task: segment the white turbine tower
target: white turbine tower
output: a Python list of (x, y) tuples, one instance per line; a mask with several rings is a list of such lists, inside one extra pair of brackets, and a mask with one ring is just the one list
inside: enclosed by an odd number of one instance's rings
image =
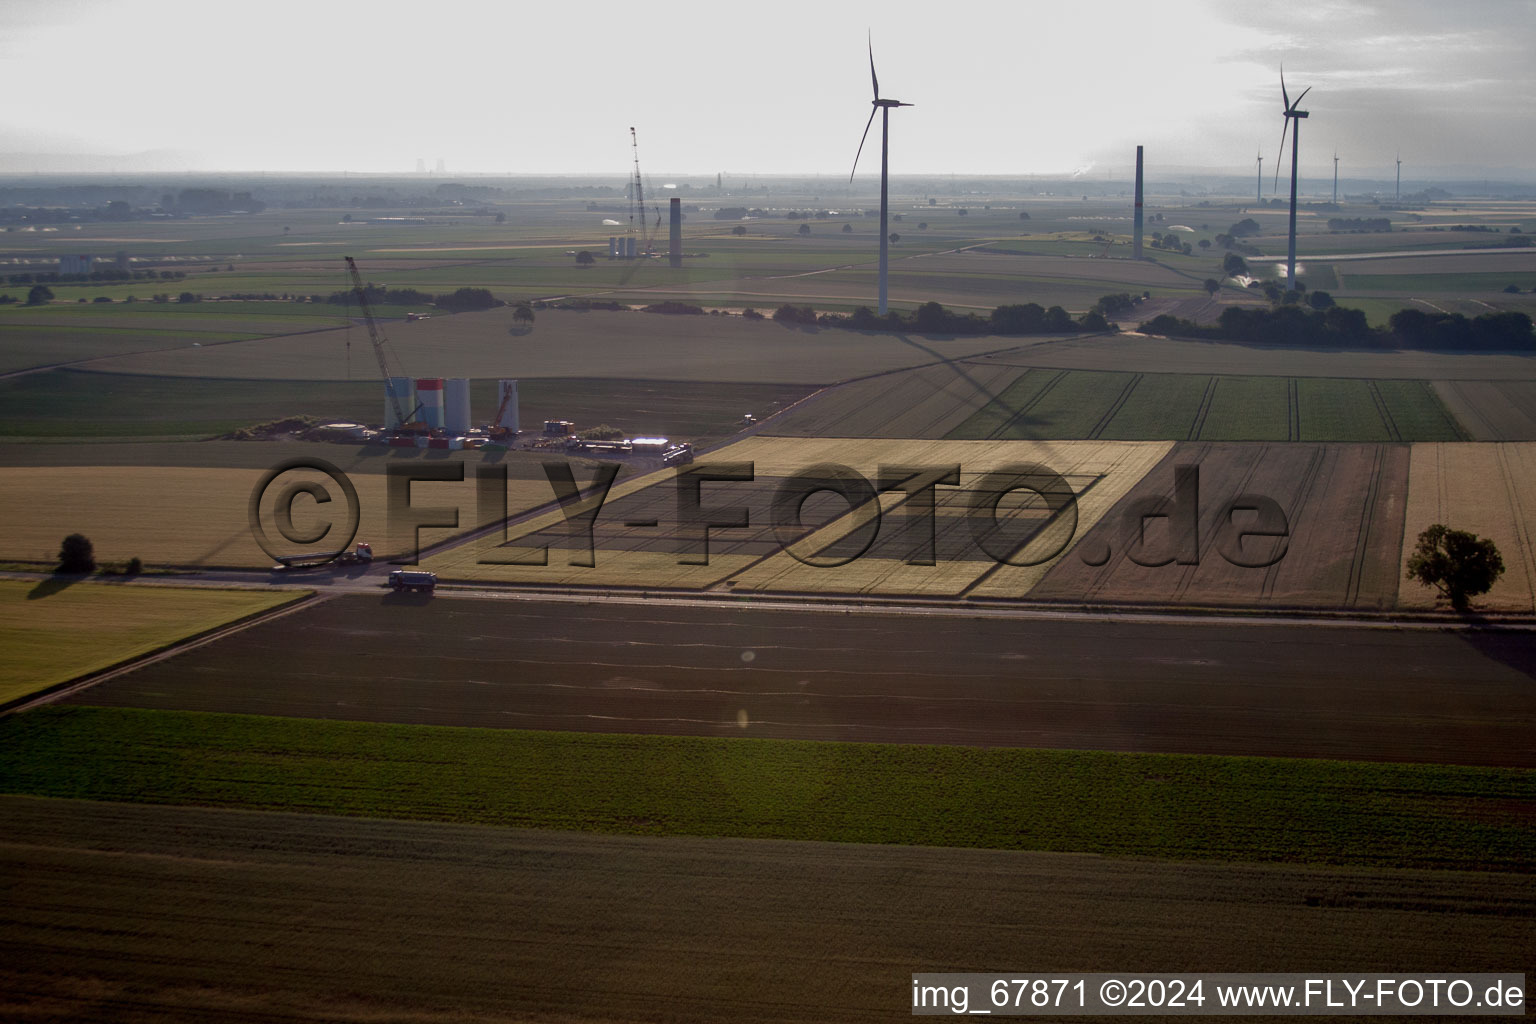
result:
[(1258, 183), (1257, 181), (1256, 201), (1262, 204), (1262, 168), (1263, 158), (1260, 152), (1256, 157)]
[(1309, 91), (1309, 86), (1294, 102), (1290, 101), (1285, 86), (1282, 69), (1281, 73), (1282, 95), (1285, 104), (1284, 109), (1281, 145), (1276, 167), (1276, 186), (1280, 165), (1283, 161), (1286, 127), (1292, 131), (1292, 156), (1287, 272), (1287, 290), (1295, 291), (1297, 287), (1296, 270), (1296, 231), (1299, 131), (1299, 120), (1309, 116), (1308, 112), (1299, 110), (1298, 105)]
[(911, 106), (912, 104), (881, 98), (873, 58), (871, 38), (869, 49), (874, 98), (872, 102), (873, 109), (857, 152), (850, 178), (850, 184), (856, 172), (858, 160), (876, 113), (882, 114), (882, 160), (880, 186), (879, 292), (878, 313), (883, 316), (887, 313), (888, 271), (888, 139), (889, 110), (894, 107)]

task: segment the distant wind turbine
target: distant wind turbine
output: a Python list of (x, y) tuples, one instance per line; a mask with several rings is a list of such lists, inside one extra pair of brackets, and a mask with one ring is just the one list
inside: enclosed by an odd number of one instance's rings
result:
[(862, 150), (876, 113), (882, 113), (882, 160), (880, 186), (879, 291), (878, 311), (883, 317), (887, 312), (888, 270), (888, 138), (889, 110), (894, 107), (911, 106), (912, 104), (881, 98), (873, 58), (871, 38), (869, 46), (870, 62), (873, 89), (872, 112), (859, 146), (850, 176), (852, 182)]
[(1333, 158), (1334, 168), (1333, 196), (1332, 203), (1337, 206), (1338, 198), (1338, 168), (1339, 158), (1336, 151)]
[(1299, 110), (1298, 106), (1311, 87), (1303, 91), (1294, 102), (1290, 101), (1285, 86), (1282, 67), (1281, 75), (1282, 95), (1285, 105), (1284, 110), (1280, 156), (1277, 160), (1275, 181), (1277, 186), (1280, 164), (1283, 160), (1286, 128), (1290, 128), (1292, 135), (1292, 158), (1287, 273), (1287, 290), (1295, 291), (1297, 287), (1296, 270), (1296, 231), (1299, 131), (1299, 120), (1309, 116), (1308, 112)]
[(1256, 157), (1258, 182), (1257, 187), (1256, 201), (1262, 203), (1262, 166), (1263, 158), (1261, 152)]
[(1396, 184), (1395, 199), (1400, 200), (1401, 194), (1401, 190), (1400, 186), (1401, 180), (1401, 165), (1402, 163), (1399, 152), (1396, 159)]

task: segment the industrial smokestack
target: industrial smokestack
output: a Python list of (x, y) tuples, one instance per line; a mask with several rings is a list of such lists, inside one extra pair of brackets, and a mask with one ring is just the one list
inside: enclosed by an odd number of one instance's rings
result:
[(1137, 145), (1136, 153), (1133, 258), (1139, 260), (1143, 259), (1143, 146)]
[(682, 259), (681, 225), (682, 217), (679, 197), (672, 197), (669, 204), (670, 220), (669, 259), (671, 267), (680, 267)]

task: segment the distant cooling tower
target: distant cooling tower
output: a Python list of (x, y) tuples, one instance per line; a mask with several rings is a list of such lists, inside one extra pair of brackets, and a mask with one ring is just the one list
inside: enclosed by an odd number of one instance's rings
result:
[(384, 417), (385, 429), (394, 430), (402, 426), (396, 411), (397, 407), (402, 415), (409, 416), (414, 406), (414, 397), (411, 379), (404, 377), (391, 377), (386, 380), (385, 413)]
[(504, 379), (498, 382), (498, 403), (499, 415), (496, 422), (493, 426), (517, 432), (519, 428), (519, 411), (517, 381)]
[(444, 410), (444, 427), (448, 432), (460, 435), (468, 433), (472, 422), (470, 403), (470, 380), (463, 378), (455, 378), (446, 380)]
[(421, 407), (418, 416), (419, 420), (430, 428), (439, 429), (444, 426), (444, 380), (440, 378), (422, 378), (416, 380), (416, 398)]
[(1139, 260), (1143, 258), (1143, 146), (1137, 145), (1136, 153), (1133, 258)]
[(681, 223), (682, 217), (679, 197), (672, 197), (669, 204), (670, 218), (669, 258), (671, 267), (680, 267), (682, 259)]

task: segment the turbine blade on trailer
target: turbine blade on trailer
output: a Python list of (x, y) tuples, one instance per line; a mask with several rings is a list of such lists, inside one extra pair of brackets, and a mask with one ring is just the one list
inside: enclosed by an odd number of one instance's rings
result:
[(852, 169), (850, 173), (850, 181), (851, 183), (856, 172), (857, 164), (862, 151), (862, 147), (867, 139), (868, 134), (874, 118), (880, 107), (873, 107), (870, 118), (866, 125), (865, 131), (860, 143)]

